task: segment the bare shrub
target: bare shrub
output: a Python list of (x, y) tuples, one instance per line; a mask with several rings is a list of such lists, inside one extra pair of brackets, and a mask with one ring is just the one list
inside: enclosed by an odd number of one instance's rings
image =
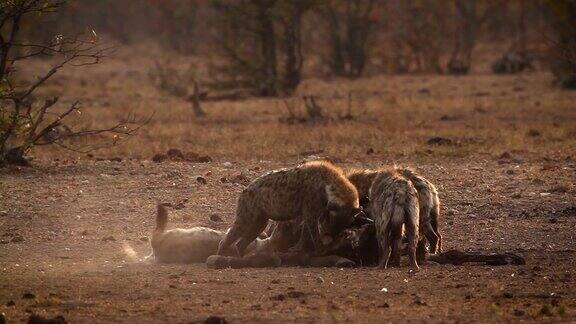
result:
[(288, 94), (292, 93), (300, 82), (303, 63), (302, 46), (302, 21), (304, 14), (312, 8), (317, 1), (312, 0), (294, 1), (283, 0), (225, 1), (213, 1), (217, 15), (214, 24), (218, 32), (217, 40), (226, 63), (219, 68), (219, 72), (227, 76), (228, 81), (221, 84), (221, 88), (254, 88), (259, 96), (275, 96), (281, 93)]
[[(34, 18), (55, 12), (63, 5), (63, 1), (20, 0), (1, 3), (0, 19), (0, 164), (14, 164), (27, 165), (26, 155), (33, 147), (52, 144), (67, 149), (82, 152), (87, 152), (105, 146), (113, 145), (126, 136), (133, 135), (145, 122), (139, 123), (132, 115), (109, 127), (97, 129), (73, 129), (64, 123), (79, 113), (79, 101), (63, 109), (57, 109), (58, 97), (52, 97), (41, 100), (35, 96), (36, 91), (61, 69), (68, 66), (77, 67), (98, 64), (101, 60), (112, 48), (101, 45), (95, 32), (85, 37), (68, 38), (61, 35), (56, 36), (48, 43), (29, 43), (21, 39), (20, 30), (25, 18), (31, 27), (42, 28), (41, 24), (35, 24)], [(14, 73), (18, 66), (33, 57), (48, 57), (56, 62), (36, 79), (28, 83), (18, 82)], [(104, 138), (103, 143), (85, 143), (78, 146), (70, 144), (70, 140), (111, 134), (111, 138)]]
[(149, 69), (148, 74), (149, 78), (156, 88), (169, 95), (189, 101), (191, 104), (191, 109), (196, 117), (202, 117), (206, 116), (206, 112), (201, 107), (201, 101), (207, 97), (207, 92), (201, 92), (198, 79), (194, 65), (190, 65), (187, 69), (180, 69), (172, 66), (166, 61), (162, 62), (156, 61), (153, 67)]
[(576, 89), (576, 1), (572, 0), (558, 0), (556, 1), (550, 0), (546, 2), (549, 10), (548, 18), (554, 33), (553, 37), (550, 41), (551, 45), (549, 58), (551, 69), (556, 78), (556, 82), (566, 89)]

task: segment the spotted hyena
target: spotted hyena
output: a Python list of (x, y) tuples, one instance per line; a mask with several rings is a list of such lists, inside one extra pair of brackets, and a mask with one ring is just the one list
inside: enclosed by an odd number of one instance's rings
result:
[(302, 225), (298, 242), (292, 249), (293, 253), (310, 249), (316, 253), (321, 253), (324, 245), (322, 242), (324, 237), (334, 237), (342, 230), (352, 223), (356, 215), (361, 212), (357, 190), (346, 177), (341, 169), (326, 161), (313, 161), (304, 163), (292, 168), (273, 171), (262, 176), (255, 180), (240, 194), (235, 219), (229, 232), (220, 244), (218, 254), (222, 254), (234, 244), (238, 255), (242, 256), (246, 248), (266, 227), (269, 221), (300, 221)]
[(380, 258), (379, 267), (386, 268), (389, 264), (397, 266), (400, 264), (400, 257), (402, 248), (403, 226), (408, 240), (408, 256), (412, 267), (418, 270), (418, 265), (416, 257), (416, 249), (418, 244), (419, 222), (419, 215), (418, 194), (412, 182), (394, 169), (392, 168), (387, 170), (379, 170), (374, 177), (369, 190), (370, 208), (371, 215), (374, 219), (376, 227), (376, 235), (380, 251)]
[[(226, 234), (226, 232), (204, 227), (181, 228), (167, 229), (168, 225), (168, 209), (160, 203), (157, 207), (156, 222), (156, 227), (152, 234), (151, 245), (153, 251), (151, 255), (147, 257), (157, 263), (176, 263), (180, 264), (199, 263), (205, 262), (207, 258), (217, 252), (219, 243)], [(258, 239), (248, 247), (248, 251), (256, 251), (264, 247), (267, 243), (268, 239)]]
[[(439, 230), (440, 212), (440, 202), (438, 192), (435, 186), (429, 181), (410, 168), (394, 166), (394, 169), (412, 182), (418, 193), (419, 209), (419, 231), (423, 235), (420, 240), (418, 248), (419, 260), (423, 260), (426, 252), (425, 243), (426, 238), (430, 244), (430, 252), (439, 254), (442, 250), (442, 237)], [(367, 211), (369, 204), (368, 193), (372, 182), (377, 174), (376, 170), (353, 170), (347, 174), (350, 181), (356, 186), (359, 193), (361, 204)]]

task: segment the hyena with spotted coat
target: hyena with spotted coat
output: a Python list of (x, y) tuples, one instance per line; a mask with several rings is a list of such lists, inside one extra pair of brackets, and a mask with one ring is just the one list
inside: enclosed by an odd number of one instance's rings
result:
[(243, 191), (239, 197), (235, 220), (230, 230), (226, 236), (220, 243), (218, 254), (222, 255), (226, 251), (234, 244), (238, 255), (242, 256), (246, 247), (266, 228), (269, 220), (280, 221), (301, 220), (302, 224), (299, 242), (292, 250), (298, 252), (305, 252), (312, 243), (314, 252), (321, 253), (324, 244), (322, 242), (324, 237), (334, 237), (342, 230), (352, 223), (356, 215), (362, 211), (359, 205), (358, 192), (352, 183), (347, 179), (342, 170), (331, 163), (326, 161), (313, 161), (304, 163), (293, 168), (279, 170), (268, 173), (255, 180)]
[[(425, 178), (409, 168), (394, 166), (393, 168), (411, 181), (418, 193), (419, 207), (419, 230), (422, 235), (418, 248), (419, 260), (422, 261), (426, 252), (425, 243), (426, 238), (430, 244), (430, 253), (438, 253), (442, 252), (442, 237), (439, 230), (440, 214), (440, 202), (438, 192), (435, 186)], [(369, 204), (368, 193), (373, 180), (378, 172), (374, 170), (353, 170), (347, 174), (349, 179), (356, 187), (359, 193), (361, 206), (368, 211)]]
[(418, 243), (419, 229), (419, 211), (418, 194), (412, 182), (394, 169), (380, 170), (376, 172), (369, 190), (370, 210), (376, 226), (376, 234), (380, 252), (380, 257), (379, 268), (385, 268), (389, 265), (399, 266), (402, 247), (403, 227), (408, 241), (408, 255), (411, 266), (415, 269), (419, 269), (416, 255), (416, 251)]
[[(442, 253), (442, 236), (439, 231), (440, 213), (440, 202), (438, 192), (435, 186), (425, 178), (418, 174), (412, 168), (407, 168), (395, 167), (399, 172), (413, 183), (419, 195), (420, 215), (420, 231), (426, 238), (430, 245), (430, 253)], [(420, 253), (425, 253), (425, 248), (422, 243), (419, 247)]]

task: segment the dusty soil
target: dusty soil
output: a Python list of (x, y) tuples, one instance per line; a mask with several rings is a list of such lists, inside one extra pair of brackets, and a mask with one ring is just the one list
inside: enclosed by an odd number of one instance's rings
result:
[[(158, 58), (180, 71), (187, 71), (191, 62), (201, 69), (204, 65), (190, 57), (165, 57), (163, 50), (155, 54), (145, 48), (125, 48), (98, 66), (62, 70), (36, 94), (40, 97), (61, 96), (57, 109), (63, 109), (76, 100), (82, 101), (82, 110), (67, 124), (74, 129), (108, 127), (132, 112), (140, 117), (154, 116), (140, 133), (119, 145), (87, 155), (47, 146), (32, 151), (33, 167), (0, 169), (0, 311), (11, 322), (19, 322), (33, 313), (51, 316), (62, 315), (71, 322), (199, 322), (214, 314), (233, 322), (380, 322), (384, 321), (441, 322), (576, 322), (576, 187), (576, 92), (562, 91), (552, 85), (550, 75), (542, 71), (511, 76), (480, 74), (463, 77), (415, 75), (403, 76), (378, 76), (356, 80), (305, 80), (292, 100), (302, 115), (301, 94), (315, 94), (330, 120), (326, 123), (289, 125), (279, 121), (288, 115), (281, 99), (255, 99), (204, 103), (208, 116), (197, 120), (191, 113), (190, 103), (154, 86), (149, 77)], [(154, 265), (136, 261), (151, 252), (148, 240), (154, 225), (155, 203), (172, 202), (171, 226), (188, 227), (202, 225), (224, 230), (233, 220), (237, 196), (246, 182), (271, 169), (290, 166), (311, 154), (330, 156), (344, 167), (374, 167), (386, 162), (414, 166), (439, 187), (442, 201), (444, 248), (496, 252), (511, 251), (527, 258), (525, 266), (426, 266), (417, 273), (409, 273), (407, 267), (383, 271), (369, 268), (341, 269), (284, 268), (275, 269), (210, 270), (201, 265)], [(153, 156), (172, 147), (210, 157), (213, 163), (151, 162)], [(31, 61), (21, 67), (22, 78), (31, 80), (49, 67), (50, 61)], [(353, 94), (353, 121), (337, 120), (347, 110), (348, 94)], [(212, 214), (222, 217), (220, 222), (210, 221)]]
[[(266, 171), (296, 162), (181, 163), (126, 160), (119, 162), (89, 160), (78, 163), (45, 163), (32, 168), (9, 168), (1, 171), (0, 210), (0, 310), (12, 322), (24, 320), (32, 313), (50, 316), (62, 315), (71, 322), (198, 322), (212, 315), (222, 316), (232, 322), (334, 322), (429, 321), (433, 322), (576, 321), (576, 244), (573, 230), (576, 226), (576, 201), (573, 188), (563, 184), (575, 182), (576, 162), (559, 157), (516, 156), (516, 160), (488, 156), (481, 158), (438, 161), (405, 159), (397, 162), (415, 166), (438, 186), (441, 191), (445, 247), (486, 251), (511, 251), (527, 258), (525, 266), (426, 266), (416, 273), (410, 273), (406, 267), (382, 271), (370, 268), (342, 269), (291, 268), (275, 269), (209, 270), (203, 265), (156, 265), (136, 261), (150, 252), (148, 238), (154, 225), (154, 205), (158, 201), (182, 204), (171, 211), (171, 226), (208, 226), (224, 230), (232, 221), (237, 197), (244, 185), (240, 183), (222, 182), (221, 178), (231, 179), (242, 172), (249, 180)], [(363, 162), (341, 163), (345, 167), (379, 165), (378, 159), (367, 159)], [(222, 222), (210, 221), (210, 215), (221, 215)], [(197, 176), (205, 177), (207, 184), (199, 182)]]

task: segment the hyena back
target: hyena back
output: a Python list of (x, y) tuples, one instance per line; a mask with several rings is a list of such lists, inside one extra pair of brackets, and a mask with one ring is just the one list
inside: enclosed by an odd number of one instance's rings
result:
[[(439, 230), (440, 204), (438, 192), (435, 186), (425, 178), (418, 174), (413, 170), (409, 168), (396, 167), (397, 171), (412, 182), (416, 189), (419, 195), (420, 217), (420, 230), (424, 235), (430, 244), (430, 253), (442, 253), (442, 237)], [(419, 251), (423, 248), (425, 253), (424, 241), (421, 240)]]
[(242, 256), (246, 247), (266, 228), (269, 220), (279, 221), (302, 220), (302, 229), (298, 243), (294, 250), (305, 250), (309, 239), (314, 246), (314, 251), (322, 250), (321, 235), (320, 231), (324, 229), (326, 235), (336, 235), (353, 221), (356, 214), (360, 212), (357, 189), (346, 178), (341, 169), (326, 161), (314, 161), (304, 163), (294, 168), (278, 170), (266, 174), (253, 181), (240, 195), (237, 208), (235, 221), (227, 235), (220, 243), (219, 254), (236, 242), (237, 255)]
[(386, 268), (388, 264), (398, 266), (400, 263), (400, 257), (402, 248), (403, 226), (405, 230), (408, 241), (408, 255), (411, 266), (415, 269), (418, 269), (418, 263), (416, 257), (416, 249), (418, 244), (419, 226), (419, 215), (418, 194), (414, 186), (411, 181), (403, 176), (395, 170), (392, 169), (379, 171), (373, 181), (369, 193), (371, 212), (375, 222), (377, 238), (380, 250), (380, 257), (379, 268)]

